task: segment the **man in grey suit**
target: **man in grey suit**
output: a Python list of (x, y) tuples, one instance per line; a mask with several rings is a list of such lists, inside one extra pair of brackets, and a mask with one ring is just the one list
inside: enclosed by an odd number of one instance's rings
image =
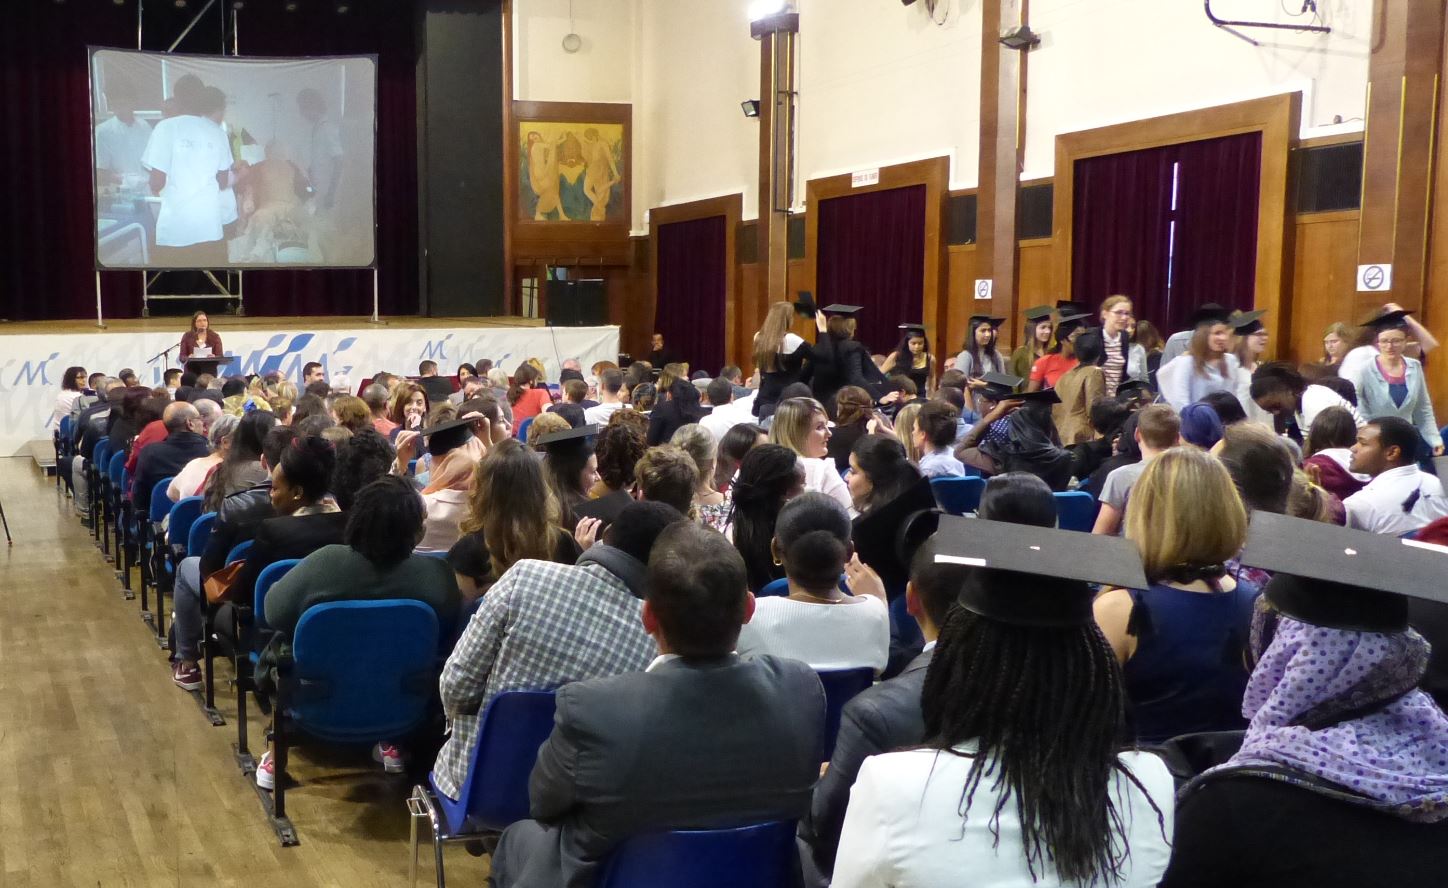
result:
[(512, 825), (504, 832), (492, 861), (493, 888), (591, 888), (608, 851), (632, 835), (686, 828), (720, 828), (805, 816), (823, 752), (824, 693), (816, 674), (804, 663), (766, 656), (743, 660), (734, 652), (741, 626), (753, 613), (743, 558), (721, 534), (690, 522), (672, 526), (660, 535), (650, 555), (642, 617), (645, 628), (656, 640), (660, 654), (645, 671), (568, 684), (558, 691), (555, 727), (540, 751), (530, 779), (531, 819)]
[[(799, 836), (808, 885), (824, 882), (831, 876), (851, 788), (866, 757), (922, 743), (926, 740), (921, 701), (922, 689), (939, 632), (964, 583), (968, 568), (959, 565), (937, 564), (928, 556), (913, 563), (906, 589), (906, 609), (919, 625), (926, 643), (923, 649), (897, 677), (880, 683), (854, 697), (842, 710), (841, 726), (829, 767), (815, 788), (809, 816), (800, 823)], [(822, 879), (809, 872), (812, 865)]]

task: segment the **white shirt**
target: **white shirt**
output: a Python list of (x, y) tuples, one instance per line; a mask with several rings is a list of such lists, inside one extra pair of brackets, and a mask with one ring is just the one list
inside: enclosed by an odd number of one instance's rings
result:
[(428, 494), (420, 494), (426, 505), (426, 514), (423, 539), (416, 545), (415, 552), (447, 552), (460, 538), (460, 522), (468, 513), (468, 492), (445, 489)]
[(1346, 379), (1358, 386), (1358, 378), (1362, 370), (1379, 354), (1375, 345), (1364, 345), (1351, 349), (1344, 357), (1339, 366), (1338, 375), (1342, 378)]
[(601, 426), (606, 425), (615, 412), (628, 406), (620, 401), (611, 403), (602, 402), (583, 411), (585, 424), (595, 424)]
[[(909, 750), (867, 757), (853, 785), (839, 843), (831, 888), (957, 888), (968, 885), (996, 888), (1043, 888), (1079, 884), (1062, 882), (1049, 862), (1037, 864), (1038, 881), (1033, 882), (1026, 862), (1017, 805), (1008, 799), (999, 812), (997, 843), (990, 826), (997, 801), (993, 776), (985, 776), (976, 789), (964, 819), (961, 814), (962, 792), (972, 759), (933, 750)], [(1125, 752), (1118, 758), (1146, 788), (1145, 794), (1125, 775), (1113, 773), (1113, 801), (1129, 846), (1129, 857), (1123, 864), (1119, 888), (1156, 886), (1167, 868), (1174, 821), (1174, 784), (1162, 760), (1147, 752)], [(974, 744), (958, 746), (956, 750), (970, 752)]]
[(736, 401), (714, 407), (711, 412), (700, 420), (699, 424), (709, 431), (717, 444), (731, 428), (740, 423), (754, 423), (756, 419), (751, 412), (753, 400), (753, 395), (745, 402)]
[(842, 478), (834, 461), (830, 459), (818, 459), (801, 457), (800, 462), (805, 470), (805, 490), (823, 493), (835, 499), (853, 515), (853, 502), (846, 484)]
[(1327, 386), (1312, 384), (1304, 389), (1301, 401), (1301, 409), (1299, 417), (1299, 427), (1304, 435), (1308, 433), (1312, 423), (1320, 412), (1330, 407), (1342, 407), (1351, 413), (1357, 426), (1360, 428), (1366, 425), (1362, 417), (1354, 406), (1335, 391)]
[(878, 671), (884, 668), (889, 656), (890, 631), (888, 611), (884, 602), (872, 596), (859, 596), (849, 603), (833, 604), (805, 602), (778, 596), (757, 598), (753, 617), (741, 630), (736, 650), (742, 655), (770, 655), (798, 660), (817, 670), (868, 667)]
[(1158, 371), (1159, 390), (1163, 400), (1179, 412), (1187, 405), (1199, 401), (1208, 394), (1217, 391), (1227, 391), (1235, 395), (1239, 365), (1235, 355), (1228, 353), (1223, 356), (1224, 374), (1216, 363), (1207, 363), (1199, 374), (1191, 354), (1184, 354), (1161, 366)]
[[(1399, 535), (1422, 527), (1436, 519), (1448, 515), (1448, 506), (1440, 480), (1434, 476), (1421, 472), (1415, 463), (1386, 471), (1375, 477), (1361, 490), (1345, 499), (1346, 525), (1351, 528), (1377, 533)], [(1416, 490), (1420, 496), (1406, 512), (1403, 506)]]
[(120, 175), (144, 175), (146, 171), (142, 164), (142, 159), (152, 132), (151, 124), (140, 118), (133, 116), (133, 123), (128, 126), (117, 117), (113, 117), (98, 126), (96, 130), (96, 165), (98, 169), (107, 170)]
[(222, 240), (221, 189), (216, 180), (217, 173), (229, 170), (233, 162), (227, 138), (219, 125), (208, 119), (191, 115), (184, 115), (161, 121), (156, 127), (142, 158), (142, 164), (148, 169), (164, 173), (168, 179), (160, 195), (161, 205), (156, 228), (156, 241), (159, 246), (181, 247)]

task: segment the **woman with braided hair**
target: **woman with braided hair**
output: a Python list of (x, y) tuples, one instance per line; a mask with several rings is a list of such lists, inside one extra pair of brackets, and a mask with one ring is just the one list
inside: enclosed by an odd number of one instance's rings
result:
[(731, 489), (732, 505), (725, 534), (729, 536), (745, 561), (750, 589), (755, 593), (771, 581), (784, 576), (784, 568), (771, 549), (777, 518), (784, 504), (804, 491), (805, 471), (793, 449), (777, 444), (761, 444), (750, 450), (741, 462), (736, 482)]
[(831, 884), (836, 888), (944, 888), (966, 884), (1001, 886), (1155, 886), (1169, 863), (1174, 783), (1162, 760), (1149, 753), (1122, 749), (1127, 694), (1112, 649), (1091, 618), (1091, 582), (1130, 584), (1142, 570), (1129, 542), (1121, 539), (1071, 540), (1070, 531), (948, 516), (912, 559), (913, 576), (931, 563), (961, 572), (959, 597), (946, 619), (929, 664), (920, 697), (926, 741), (922, 746), (866, 759), (852, 788)]

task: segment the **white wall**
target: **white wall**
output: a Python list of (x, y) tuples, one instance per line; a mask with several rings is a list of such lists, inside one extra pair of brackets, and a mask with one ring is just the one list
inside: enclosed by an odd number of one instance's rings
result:
[[(514, 98), (527, 101), (630, 102), (637, 51), (635, 45), (635, 0), (573, 0), (571, 25), (569, 0), (515, 0), (513, 6), (514, 44)], [(561, 45), (570, 28), (581, 37), (582, 47), (575, 53), (567, 53)]]

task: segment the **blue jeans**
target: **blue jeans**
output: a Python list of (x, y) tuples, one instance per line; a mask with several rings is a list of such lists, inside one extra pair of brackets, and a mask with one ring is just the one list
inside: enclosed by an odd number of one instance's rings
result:
[(199, 647), (204, 630), (204, 594), (200, 576), (199, 557), (186, 557), (178, 565), (173, 594), (173, 628), (174, 640), (172, 659), (187, 662), (197, 662)]

